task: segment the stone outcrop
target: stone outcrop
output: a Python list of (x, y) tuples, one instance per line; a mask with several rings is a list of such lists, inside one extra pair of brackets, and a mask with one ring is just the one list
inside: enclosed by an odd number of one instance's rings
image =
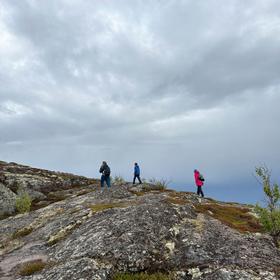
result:
[(79, 176), (67, 173), (56, 172), (35, 168), (14, 163), (8, 163), (1, 161), (0, 164), (0, 218), (11, 214), (15, 213), (15, 200), (18, 195), (23, 192), (28, 193), (35, 206), (37, 203), (45, 205), (54, 199), (59, 200), (53, 193), (58, 191), (70, 189), (77, 187), (85, 186), (91, 184), (94, 180)]
[[(252, 209), (245, 205), (224, 203), (205, 198), (200, 200), (192, 193), (156, 189), (154, 185), (134, 186), (127, 183), (116, 185), (109, 190), (101, 191), (97, 182), (92, 184), (63, 190), (64, 199), (28, 213), (10, 217), (0, 221), (0, 279), (44, 280), (73, 279), (114, 279), (114, 275), (125, 272), (134, 273), (144, 272), (149, 273), (160, 272), (172, 279), (182, 280), (187, 279), (246, 279), (250, 280), (279, 279), (280, 253), (269, 236), (262, 233), (261, 228), (251, 213)], [(23, 268), (39, 261), (46, 265), (31, 275), (22, 275)], [(227, 210), (230, 214), (239, 213), (234, 223), (233, 218), (227, 222), (226, 217)], [(218, 216), (219, 209), (224, 209), (224, 216)]]
[(15, 212), (15, 208), (16, 194), (4, 185), (0, 183), (0, 217), (7, 216), (8, 216)]

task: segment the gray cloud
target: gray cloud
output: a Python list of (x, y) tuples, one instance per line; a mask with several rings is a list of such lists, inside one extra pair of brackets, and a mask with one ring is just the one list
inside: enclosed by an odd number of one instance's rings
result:
[[(52, 169), (66, 170), (98, 177), (96, 170), (100, 161), (105, 158), (112, 164), (114, 172), (129, 178), (131, 170), (131, 163), (136, 160), (142, 163), (145, 177), (170, 177), (176, 185), (192, 187), (192, 171), (194, 167), (201, 168), (207, 176), (210, 193), (219, 197), (219, 186), (231, 186), (233, 181), (254, 185), (250, 178), (255, 165), (265, 162), (278, 172), (278, 146), (280, 135), (277, 122), (280, 116), (278, 108), (280, 81), (279, 77), (280, 21), (280, 4), (275, 0), (264, 2), (233, 0), (225, 4), (222, 0), (200, 1), (128, 1), (70, 1), (2, 0), (0, 6), (0, 85), (0, 155), (2, 159), (22, 162)], [(237, 193), (243, 188), (235, 186)]]

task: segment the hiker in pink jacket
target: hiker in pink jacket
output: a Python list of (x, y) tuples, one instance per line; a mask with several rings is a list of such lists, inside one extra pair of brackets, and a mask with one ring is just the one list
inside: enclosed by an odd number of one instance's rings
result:
[(204, 179), (203, 177), (198, 170), (195, 169), (194, 171), (194, 175), (195, 181), (197, 188), (197, 194), (199, 197), (200, 193), (203, 198), (204, 196), (204, 194), (202, 190), (202, 187), (204, 183), (203, 184)]

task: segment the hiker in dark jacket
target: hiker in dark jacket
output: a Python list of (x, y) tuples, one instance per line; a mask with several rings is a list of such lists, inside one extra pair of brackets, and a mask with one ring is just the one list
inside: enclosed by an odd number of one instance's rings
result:
[(142, 183), (142, 182), (140, 178), (140, 168), (138, 164), (136, 162), (134, 165), (134, 175), (133, 184), (135, 184), (135, 183), (136, 177), (141, 185)]
[(202, 190), (202, 187), (204, 183), (204, 179), (203, 177), (198, 170), (195, 169), (194, 171), (194, 175), (195, 181), (197, 188), (197, 194), (199, 197), (200, 193), (203, 198), (204, 196), (204, 194)]
[(109, 189), (111, 185), (110, 184), (110, 169), (106, 162), (104, 161), (103, 161), (101, 166), (99, 172), (102, 173), (101, 178), (101, 188), (105, 187), (104, 186), (104, 181), (106, 182), (108, 189)]

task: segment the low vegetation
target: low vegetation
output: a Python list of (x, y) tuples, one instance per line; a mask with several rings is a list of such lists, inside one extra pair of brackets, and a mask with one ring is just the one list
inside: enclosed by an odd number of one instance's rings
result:
[(280, 267), (276, 266), (274, 269), (274, 271), (277, 277), (280, 278)]
[(28, 276), (40, 271), (44, 269), (46, 265), (46, 263), (41, 260), (35, 260), (37, 261), (33, 261), (25, 263), (22, 265), (19, 271), (19, 274), (22, 276)]
[(173, 190), (168, 189), (164, 187), (149, 183), (145, 182), (141, 184), (141, 188), (138, 190), (128, 190), (133, 194), (134, 194), (138, 196), (142, 196), (150, 192), (163, 193), (167, 193), (171, 195), (173, 195), (177, 197), (179, 193)]
[(80, 191), (75, 195), (80, 196), (81, 196), (89, 193), (93, 191), (90, 189), (88, 190), (82, 190)]
[(30, 197), (28, 193), (26, 192), (21, 192), (19, 196), (17, 198), (15, 203), (16, 209), (18, 213), (25, 213), (30, 211), (31, 205), (32, 202)]
[(154, 178), (153, 178), (149, 180), (149, 183), (155, 186), (152, 187), (155, 188), (159, 190), (163, 190), (167, 189), (168, 185), (170, 182), (165, 179), (162, 179), (158, 180)]
[(51, 202), (56, 202), (64, 200), (68, 197), (70, 197), (64, 192), (66, 191), (57, 191), (55, 192), (50, 192), (47, 196), (47, 200)]
[(228, 205), (222, 205), (214, 203), (207, 204), (197, 204), (195, 207), (197, 212), (206, 214), (210, 215), (216, 219), (220, 220), (220, 221), (228, 226), (237, 230), (242, 233), (247, 232), (262, 232), (263, 230), (257, 219), (251, 214), (249, 208), (244, 208)]
[(144, 192), (149, 191), (155, 190), (156, 191), (163, 191), (167, 190), (167, 188), (169, 183), (170, 182), (164, 179), (158, 180), (154, 178), (150, 178), (148, 182), (144, 179), (142, 179), (142, 189)]
[(129, 190), (129, 192), (137, 196), (142, 196), (146, 194), (148, 192), (144, 191), (137, 191)]
[(172, 279), (169, 275), (161, 273), (156, 273), (150, 274), (142, 272), (140, 273), (120, 273), (116, 274), (113, 278), (113, 280), (170, 280)]
[(30, 234), (33, 230), (33, 228), (31, 227), (25, 227), (21, 229), (20, 229), (15, 232), (14, 233), (12, 237), (14, 239), (26, 236)]
[(115, 176), (112, 180), (112, 183), (116, 185), (121, 185), (126, 183), (126, 182), (122, 176), (118, 175), (119, 176)]
[(264, 207), (262, 207), (258, 204), (256, 205), (255, 210), (259, 217), (260, 221), (263, 226), (265, 231), (269, 233), (273, 238), (274, 242), (277, 247), (280, 247), (280, 196), (279, 185), (275, 183), (273, 185), (271, 182), (271, 174), (267, 167), (256, 167), (256, 173), (261, 182), (265, 196), (266, 202)]
[(108, 209), (117, 208), (124, 208), (128, 206), (128, 204), (126, 203), (111, 203), (107, 204), (99, 204), (91, 205), (90, 207), (93, 212), (100, 212)]
[(166, 200), (167, 202), (172, 204), (179, 205), (186, 205), (187, 201), (186, 199), (174, 196), (172, 197), (168, 197)]

